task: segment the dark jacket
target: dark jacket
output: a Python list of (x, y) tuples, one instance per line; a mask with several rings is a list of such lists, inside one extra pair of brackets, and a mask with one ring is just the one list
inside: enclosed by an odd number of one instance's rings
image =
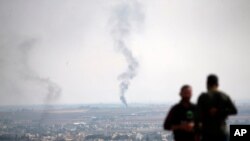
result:
[(197, 105), (198, 113), (197, 119), (198, 121), (198, 125), (200, 122), (201, 126), (201, 132), (203, 140), (214, 140), (214, 141), (220, 138), (222, 139), (226, 138), (227, 134), (226, 129), (226, 122), (225, 122), (228, 116), (231, 115), (237, 114), (237, 110), (235, 106), (228, 95), (222, 92), (218, 91), (211, 91), (213, 92), (203, 93), (199, 96)]
[[(186, 122), (186, 123), (190, 122), (194, 122), (195, 117), (195, 112), (196, 108), (194, 104), (190, 103), (189, 106), (185, 107), (182, 103), (183, 102), (180, 102), (172, 107), (167, 116), (164, 123), (164, 129), (167, 130), (173, 130), (170, 128), (174, 125), (179, 125), (182, 123)], [(174, 130), (173, 132), (175, 141), (194, 141), (195, 135), (195, 133), (193, 132), (188, 132), (181, 130)]]

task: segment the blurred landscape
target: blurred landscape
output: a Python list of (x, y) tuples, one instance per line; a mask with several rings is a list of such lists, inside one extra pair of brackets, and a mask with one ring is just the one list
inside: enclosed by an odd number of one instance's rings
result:
[[(119, 104), (94, 104), (90, 105), (68, 105), (46, 106), (37, 105), (31, 106), (2, 106), (0, 109), (0, 141), (12, 141), (16, 140), (21, 141), (67, 141), (71, 140), (80, 141), (106, 141), (110, 140), (119, 141), (128, 141), (132, 140), (139, 141), (172, 141), (173, 139), (172, 133), (163, 130), (162, 125), (166, 115), (170, 107), (169, 105), (143, 104), (132, 104), (126, 108)], [(249, 104), (238, 104), (239, 114), (228, 119), (228, 124), (250, 124), (250, 113)]]
[[(206, 91), (206, 76), (211, 73), (219, 75), (220, 90), (225, 90), (236, 103), (239, 112), (237, 116), (232, 116), (227, 120), (228, 124), (250, 124), (250, 91), (249, 87), (250, 81), (250, 47), (250, 1), (244, 0), (210, 1), (212, 0), (192, 1), (160, 0), (70, 0), (42, 0), (38, 1), (30, 0), (0, 0), (0, 137), (0, 141), (173, 141), (173, 133), (163, 130), (164, 119), (173, 103), (179, 101), (179, 91), (182, 85), (189, 84), (193, 89), (193, 99), (197, 99), (200, 93)], [(117, 103), (115, 104), (88, 104), (90, 103)]]

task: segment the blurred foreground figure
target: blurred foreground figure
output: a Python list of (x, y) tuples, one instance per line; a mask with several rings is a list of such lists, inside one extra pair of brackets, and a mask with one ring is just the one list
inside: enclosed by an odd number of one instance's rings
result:
[(216, 75), (212, 74), (207, 77), (207, 92), (200, 95), (198, 99), (197, 107), (198, 111), (197, 120), (197, 126), (199, 130), (200, 128), (201, 134), (201, 141), (227, 141), (228, 139), (228, 135), (226, 127), (226, 123), (225, 121), (229, 115), (232, 115), (237, 114), (237, 110), (235, 106), (228, 95), (218, 90), (219, 83), (218, 82), (218, 78)]
[(188, 85), (184, 85), (181, 89), (180, 91), (181, 101), (177, 104), (172, 107), (167, 116), (164, 123), (164, 129), (167, 130), (172, 130), (173, 132), (175, 141), (194, 141), (195, 139), (194, 125), (195, 105), (190, 102), (190, 101), (192, 94), (192, 90), (190, 86)]

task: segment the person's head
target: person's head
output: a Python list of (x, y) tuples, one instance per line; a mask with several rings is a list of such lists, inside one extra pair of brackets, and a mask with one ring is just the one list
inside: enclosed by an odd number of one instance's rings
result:
[(186, 101), (190, 101), (192, 94), (192, 89), (190, 85), (183, 85), (180, 90), (180, 95), (182, 99), (182, 100)]
[(216, 88), (218, 88), (219, 84), (219, 82), (218, 77), (214, 74), (210, 74), (209, 76), (208, 74), (207, 81), (207, 89), (210, 90)]

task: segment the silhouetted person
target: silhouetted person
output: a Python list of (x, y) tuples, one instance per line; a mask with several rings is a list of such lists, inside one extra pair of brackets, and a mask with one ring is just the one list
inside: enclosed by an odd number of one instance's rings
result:
[(207, 77), (207, 92), (203, 93), (199, 96), (197, 105), (198, 113), (198, 120), (197, 124), (198, 126), (201, 130), (201, 140), (204, 141), (224, 141), (228, 140), (228, 137), (226, 129), (226, 123), (225, 121), (229, 115), (232, 115), (237, 114), (237, 110), (235, 106), (232, 102), (229, 96), (223, 92), (219, 91), (218, 88), (219, 84), (217, 75), (212, 74)]
[(185, 85), (181, 88), (180, 93), (181, 98), (180, 102), (172, 107), (167, 116), (164, 123), (164, 129), (167, 130), (172, 130), (173, 132), (175, 141), (194, 141), (195, 137), (195, 134), (193, 129), (194, 125), (195, 105), (190, 102), (190, 101), (192, 94), (192, 90), (191, 86), (187, 85)]

